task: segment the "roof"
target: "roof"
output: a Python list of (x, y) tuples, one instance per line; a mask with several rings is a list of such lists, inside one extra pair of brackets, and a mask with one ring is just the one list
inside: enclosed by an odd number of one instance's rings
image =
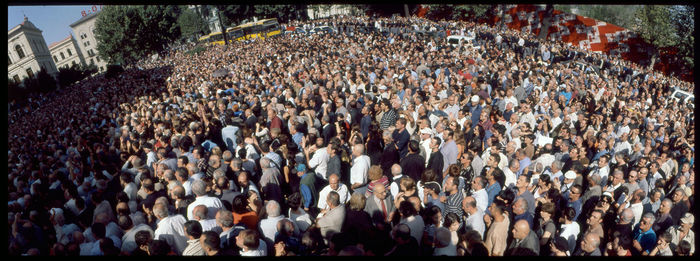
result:
[(69, 35), (69, 36), (61, 40), (50, 44), (48, 47), (50, 49), (72, 38), (72, 35)]
[(89, 14), (83, 17), (77, 21), (69, 25), (70, 27), (74, 27), (88, 20), (89, 20), (94, 17), (98, 14), (100, 13), (100, 11)]
[(20, 24), (16, 26), (9, 30), (8, 29), (8, 33), (21, 29), (26, 30), (35, 30), (41, 32), (41, 30), (36, 27), (33, 23), (29, 21), (27, 17), (25, 15), (24, 20), (21, 24)]

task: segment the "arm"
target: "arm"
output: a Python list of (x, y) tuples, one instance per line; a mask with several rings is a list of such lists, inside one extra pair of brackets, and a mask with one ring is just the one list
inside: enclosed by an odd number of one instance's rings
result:
[(313, 199), (312, 194), (310, 189), (307, 185), (303, 184), (301, 184), (300, 189), (303, 199), (303, 206), (304, 210), (308, 211), (311, 206), (312, 201)]

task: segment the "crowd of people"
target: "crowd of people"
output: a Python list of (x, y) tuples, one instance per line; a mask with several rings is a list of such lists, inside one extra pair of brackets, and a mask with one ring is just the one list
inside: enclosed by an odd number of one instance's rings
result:
[[(593, 53), (509, 29), (457, 21), (431, 21), (419, 18), (340, 17), (289, 23), (296, 26), (330, 25), (336, 32), (271, 38), (209, 47), (203, 52), (192, 52), (194, 44), (174, 49), (158, 58), (145, 58), (116, 77), (95, 76), (9, 112), (8, 159), (8, 248), (10, 255), (229, 255), (252, 256), (525, 256), (681, 256), (694, 254), (694, 109), (669, 97), (674, 90), (693, 92), (695, 86), (609, 55)], [(474, 40), (454, 45), (446, 43), (445, 35), (473, 35)]]

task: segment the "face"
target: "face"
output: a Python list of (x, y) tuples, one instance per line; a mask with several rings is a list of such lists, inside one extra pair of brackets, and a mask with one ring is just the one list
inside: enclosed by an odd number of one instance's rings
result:
[(330, 185), (331, 189), (336, 190), (339, 188), (339, 178), (338, 180), (337, 176), (331, 176), (329, 179), (329, 187)]
[(572, 188), (570, 189), (570, 193), (569, 195), (570, 201), (575, 201), (579, 199), (581, 195), (581, 191), (577, 188)]
[(587, 220), (587, 224), (590, 225), (594, 225), (599, 224), (602, 218), (600, 214), (600, 213), (593, 211)]
[(640, 229), (644, 232), (649, 231), (647, 230), (651, 229), (653, 223), (648, 219), (643, 218), (642, 221), (640, 221), (639, 225)]
[(376, 197), (383, 200), (384, 199), (386, 198), (387, 194), (386, 189), (385, 187), (380, 185), (374, 188), (374, 193), (375, 197)]

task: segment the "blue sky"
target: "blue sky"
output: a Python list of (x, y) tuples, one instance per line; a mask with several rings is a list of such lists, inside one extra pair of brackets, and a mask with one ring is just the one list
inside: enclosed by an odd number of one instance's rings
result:
[(8, 30), (23, 22), (25, 14), (30, 21), (41, 30), (47, 44), (48, 45), (66, 38), (72, 31), (69, 25), (78, 20), (82, 17), (81, 11), (87, 11), (92, 9), (92, 5), (65, 5), (61, 6), (57, 5), (36, 5), (32, 6), (8, 6)]

